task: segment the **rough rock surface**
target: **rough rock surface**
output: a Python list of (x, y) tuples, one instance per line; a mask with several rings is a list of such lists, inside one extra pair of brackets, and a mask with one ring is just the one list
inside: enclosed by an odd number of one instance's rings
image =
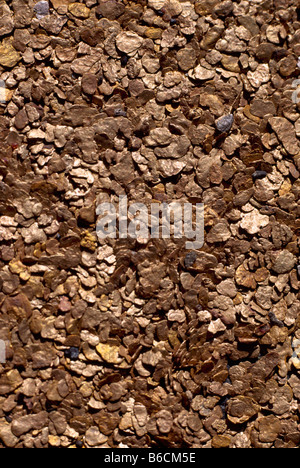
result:
[[(241, 1), (187, 0), (0, 0), (0, 435), (0, 448), (132, 448), (299, 448), (300, 360), (300, 264), (299, 260), (300, 130), (300, 15), (298, 0)], [(143, 203), (147, 207), (172, 203), (204, 203), (204, 245), (189, 250), (180, 236), (146, 238), (140, 222), (140, 236), (112, 236), (102, 239), (97, 235), (98, 205), (114, 203), (127, 194), (128, 203)]]

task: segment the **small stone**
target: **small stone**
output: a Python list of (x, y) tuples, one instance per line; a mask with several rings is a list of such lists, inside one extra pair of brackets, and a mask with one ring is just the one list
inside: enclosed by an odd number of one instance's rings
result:
[(41, 19), (49, 14), (49, 5), (48, 1), (45, 1), (43, 0), (35, 4), (34, 8), (33, 8), (36, 14), (37, 19)]
[(223, 281), (217, 286), (217, 289), (218, 293), (222, 295), (231, 297), (232, 298), (236, 297), (237, 293), (237, 291), (235, 283), (232, 279), (227, 279)]
[(254, 416), (258, 413), (259, 409), (259, 405), (255, 401), (248, 397), (240, 396), (229, 399), (228, 408), (227, 416), (230, 422), (234, 424), (242, 424), (250, 420)]
[(168, 312), (168, 320), (172, 322), (177, 322), (182, 323), (186, 320), (186, 316), (184, 311), (182, 310), (172, 310)]
[(292, 186), (291, 181), (290, 183), (289, 179), (286, 179), (283, 183), (279, 191), (278, 192), (280, 197), (284, 197), (286, 195), (290, 193)]
[(145, 32), (145, 36), (149, 38), (154, 40), (156, 39), (160, 39), (162, 35), (162, 29), (153, 27), (149, 27)]
[(76, 347), (70, 347), (70, 348), (65, 350), (64, 353), (65, 357), (71, 359), (69, 360), (76, 361), (78, 359), (80, 352), (78, 348)]
[(269, 65), (267, 64), (260, 64), (254, 72), (250, 71), (247, 73), (247, 77), (249, 81), (254, 88), (259, 88), (262, 84), (267, 83), (270, 79), (270, 72)]
[(27, 396), (30, 397), (34, 396), (36, 392), (36, 385), (34, 379), (25, 379), (23, 383), (21, 389), (22, 393)]
[(300, 370), (300, 358), (300, 342), (297, 338), (296, 340), (294, 339), (292, 343), (293, 352), (292, 356), (290, 360), (291, 364), (298, 370)]
[(55, 35), (60, 33), (63, 27), (67, 22), (68, 19), (66, 15), (61, 16), (54, 12), (54, 13), (50, 15), (44, 16), (40, 19), (40, 26), (46, 30), (49, 34), (55, 34)]
[(17, 445), (18, 441), (18, 438), (12, 433), (11, 428), (9, 424), (4, 422), (0, 422), (0, 439), (7, 448), (13, 448)]
[(226, 330), (226, 326), (224, 324), (221, 320), (222, 319), (216, 319), (218, 320), (211, 321), (208, 328), (208, 332), (209, 332), (214, 335), (221, 332)]
[(268, 63), (271, 59), (275, 51), (275, 47), (274, 44), (268, 43), (264, 43), (263, 41), (257, 48), (255, 54), (256, 52), (256, 57), (260, 60)]
[(19, 373), (18, 370), (12, 370), (1, 376), (0, 381), (0, 395), (4, 395), (8, 393), (12, 392), (18, 388), (22, 383), (23, 382), (22, 378)]
[(224, 30), (222, 27), (215, 26), (211, 28), (210, 27), (207, 33), (205, 35), (200, 44), (203, 49), (206, 50), (210, 49), (215, 46), (215, 45), (220, 38)]
[(146, 432), (146, 426), (148, 419), (148, 415), (147, 408), (142, 404), (135, 404), (133, 410), (133, 415), (132, 422), (133, 420), (133, 425), (138, 435), (143, 436)]
[(97, 241), (96, 237), (92, 234), (88, 232), (86, 232), (86, 233), (82, 240), (80, 245), (84, 248), (93, 252), (96, 250), (97, 245)]
[(21, 231), (23, 237), (26, 244), (34, 244), (40, 242), (44, 242), (48, 239), (45, 233), (42, 229), (39, 229), (38, 223), (34, 223), (28, 228), (23, 228)]
[(282, 117), (272, 117), (269, 121), (270, 125), (277, 135), (279, 139), (285, 147), (286, 151), (292, 155), (298, 154), (300, 148), (298, 140), (296, 136), (295, 129), (292, 123), (287, 120), (286, 118)]
[(194, 70), (190, 70), (188, 73), (189, 77), (196, 80), (204, 81), (213, 79), (215, 76), (215, 71), (212, 69), (208, 69), (200, 65), (198, 65)]
[(97, 352), (99, 353), (103, 360), (111, 364), (119, 364), (121, 361), (119, 353), (119, 347), (117, 346), (101, 343), (96, 347)]
[[(32, 357), (33, 365), (33, 369), (41, 369), (46, 368), (52, 365), (55, 359), (56, 355), (53, 350), (53, 348), (49, 345), (44, 344), (39, 347), (36, 350)], [(42, 327), (38, 325), (40, 324), (35, 324), (36, 328), (37, 329)]]
[(192, 266), (192, 269), (201, 273), (208, 271), (211, 269), (217, 268), (216, 267), (218, 263), (217, 259), (214, 255), (206, 253), (207, 252), (198, 252), (196, 260)]
[(212, 228), (207, 236), (207, 242), (212, 243), (217, 243), (226, 242), (231, 237), (231, 233), (227, 224), (226, 221), (222, 221), (213, 226)]
[(59, 412), (51, 412), (49, 416), (50, 419), (54, 425), (56, 431), (58, 435), (63, 435), (67, 428), (67, 423), (65, 415), (64, 415)]
[(80, 209), (79, 216), (80, 220), (86, 223), (90, 224), (94, 224), (96, 220), (96, 213), (95, 206), (93, 205), (88, 205), (90, 206), (85, 206)]
[(121, 116), (126, 117), (127, 115), (126, 111), (120, 108), (116, 108), (118, 109), (114, 109), (114, 116), (119, 117), (117, 116)]
[(5, 68), (11, 68), (17, 65), (20, 60), (21, 60), (21, 56), (12, 45), (11, 41), (9, 40), (5, 40), (1, 43), (0, 48), (0, 65), (4, 67)]
[(58, 45), (55, 50), (56, 55), (58, 59), (62, 62), (72, 62), (76, 57), (76, 49), (74, 48), (69, 48)]
[(163, 8), (166, 2), (166, 0), (148, 0), (148, 5), (151, 9), (152, 8), (156, 10), (159, 10)]
[(269, 224), (269, 217), (266, 215), (261, 215), (259, 211), (256, 209), (254, 209), (248, 213), (244, 214), (242, 214), (242, 220), (240, 223), (240, 227), (245, 230), (251, 235), (257, 234), (261, 229)]
[(275, 115), (276, 113), (276, 107), (272, 101), (270, 101), (259, 99), (254, 99), (250, 107), (251, 114), (260, 118), (264, 118), (267, 114)]
[(92, 426), (86, 431), (85, 438), (86, 443), (91, 447), (95, 447), (101, 445), (103, 445), (108, 439), (108, 437), (103, 434), (99, 431), (98, 427), (94, 426)]
[(282, 429), (282, 426), (280, 421), (277, 416), (271, 415), (269, 415), (264, 417), (258, 421), (259, 435), (259, 440), (264, 443), (271, 443), (275, 441), (280, 433)]
[(127, 54), (123, 54), (120, 61), (121, 61), (121, 66), (124, 67), (126, 66), (130, 58)]
[(159, 363), (162, 357), (162, 356), (161, 352), (148, 351), (143, 355), (142, 362), (147, 365), (154, 367)]
[(175, 159), (179, 159), (186, 155), (190, 146), (190, 141), (185, 135), (181, 135), (174, 139), (169, 146), (160, 148), (157, 148), (154, 150), (155, 154), (158, 158)]
[(50, 434), (48, 438), (48, 442), (51, 447), (60, 447), (61, 443), (61, 442), (60, 438), (56, 435), (54, 435)]
[(265, 171), (258, 170), (256, 171), (252, 174), (252, 175), (253, 180), (256, 181), (254, 180), (259, 180), (263, 179), (267, 176), (267, 172)]
[(41, 140), (45, 139), (46, 135), (44, 131), (40, 129), (33, 129), (29, 131), (28, 135), (28, 139), (31, 140)]
[(183, 170), (186, 165), (183, 161), (178, 161), (162, 160), (160, 161), (159, 162), (159, 168), (160, 174), (164, 177), (172, 177), (177, 175)]
[(271, 296), (272, 292), (272, 288), (268, 286), (260, 286), (257, 290), (255, 294), (255, 298), (257, 303), (262, 309), (267, 310), (271, 309), (272, 305)]
[(18, 437), (34, 429), (38, 430), (43, 428), (47, 423), (48, 419), (48, 415), (45, 411), (41, 411), (36, 414), (23, 416), (13, 420), (11, 427), (13, 434)]
[(228, 132), (230, 131), (234, 121), (234, 117), (233, 114), (230, 114), (223, 116), (216, 121), (216, 126), (218, 130), (219, 131), (223, 133)]
[(13, 31), (14, 27), (14, 23), (10, 8), (9, 7), (5, 2), (1, 3), (1, 9), (2, 7), (0, 22), (0, 37), (4, 36), (11, 33)]
[(185, 255), (184, 263), (186, 268), (191, 268), (195, 263), (197, 259), (197, 253), (193, 251), (192, 251)]
[(68, 8), (69, 12), (75, 16), (76, 18), (85, 19), (89, 18), (90, 14), (90, 9), (86, 7), (83, 3), (71, 3)]
[(72, 306), (70, 302), (67, 297), (62, 297), (60, 301), (59, 308), (59, 310), (63, 312), (67, 312), (71, 310)]
[(254, 275), (245, 268), (243, 264), (237, 268), (235, 276), (236, 281), (238, 285), (251, 289), (255, 289), (256, 287), (256, 281)]
[(132, 428), (133, 424), (132, 420), (132, 416), (131, 413), (127, 412), (123, 417), (119, 425), (119, 429), (122, 431), (127, 431), (127, 430)]
[(215, 7), (215, 12), (218, 16), (225, 17), (229, 15), (233, 10), (234, 9), (234, 5), (232, 1), (230, 0), (226, 0), (221, 2)]
[(131, 32), (127, 31), (129, 32), (123, 32), (119, 34), (116, 38), (116, 43), (117, 47), (120, 51), (125, 53), (129, 55), (133, 55), (141, 46), (143, 41), (143, 39), (135, 33)]
[(213, 13), (216, 6), (219, 3), (218, 0), (196, 0), (195, 5), (195, 12), (201, 16), (211, 15)]
[(272, 269), (278, 274), (284, 274), (290, 272), (294, 267), (296, 263), (296, 258), (292, 253), (287, 250), (283, 250), (283, 251), (279, 253), (279, 254), (274, 262)]
[(53, 8), (59, 12), (63, 13), (67, 13), (68, 7), (70, 3), (70, 0), (51, 0), (51, 5), (52, 3)]
[(174, 16), (179, 16), (183, 11), (183, 7), (182, 2), (181, 2), (178, 0), (169, 0), (164, 4), (164, 8), (166, 15), (173, 17)]
[(98, 15), (102, 15), (103, 17), (108, 19), (110, 20), (114, 20), (121, 16), (123, 14), (125, 10), (125, 6), (121, 1), (117, 0), (98, 0), (99, 6), (98, 4), (97, 11), (96, 9)]
[(270, 322), (274, 325), (276, 325), (280, 327), (281, 328), (285, 326), (283, 322), (281, 320), (277, 319), (277, 318), (273, 312), (269, 312), (269, 315), (268, 313), (270, 320)]
[(98, 79), (96, 75), (90, 74), (84, 74), (82, 77), (82, 82), (81, 84), (83, 92), (87, 94), (92, 95), (96, 92), (98, 83)]
[(215, 448), (227, 448), (230, 446), (231, 442), (231, 438), (230, 436), (222, 435), (217, 435), (213, 437), (212, 442), (212, 447)]
[(255, 279), (258, 283), (261, 282), (265, 281), (269, 276), (270, 275), (269, 271), (265, 268), (261, 268), (257, 270), (256, 271), (254, 274)]
[(25, 108), (24, 108), (20, 110), (15, 117), (15, 126), (18, 130), (22, 130), (28, 125), (29, 121)]
[(17, 294), (17, 295), (6, 298), (2, 306), (3, 312), (7, 312), (14, 316), (16, 320), (21, 321), (30, 318), (32, 313), (32, 309), (31, 304), (27, 297), (22, 293)]
[(173, 425), (173, 418), (172, 413), (166, 410), (162, 410), (156, 414), (157, 421), (157, 425), (159, 430), (161, 434), (166, 434), (170, 433), (171, 430)]
[[(195, 50), (191, 47), (185, 47), (187, 48), (180, 49), (177, 54), (177, 58), (179, 66), (183, 71), (187, 71), (194, 67), (197, 59), (197, 55)], [(205, 78), (199, 78), (200, 74), (200, 69), (198, 68), (194, 70), (194, 77), (197, 79), (207, 79)], [(204, 69), (203, 68), (202, 77), (206, 71), (209, 72), (208, 70)]]
[(225, 69), (235, 73), (239, 73), (240, 71), (239, 58), (237, 57), (225, 55), (222, 58), (221, 62), (223, 66)]
[(166, 128), (156, 128), (152, 130), (151, 129), (149, 136), (145, 138), (145, 141), (146, 145), (151, 146), (164, 146), (170, 144), (173, 138), (171, 132)]

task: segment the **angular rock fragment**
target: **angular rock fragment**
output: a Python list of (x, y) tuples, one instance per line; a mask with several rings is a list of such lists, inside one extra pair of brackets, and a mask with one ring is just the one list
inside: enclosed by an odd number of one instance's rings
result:
[(268, 82), (270, 79), (270, 74), (269, 65), (267, 64), (260, 64), (255, 71), (249, 71), (247, 75), (247, 79), (248, 78), (250, 83), (253, 87), (258, 88), (263, 84)]
[(121, 16), (124, 12), (125, 11), (125, 7), (123, 3), (121, 1), (117, 0), (100, 0), (97, 9), (97, 14), (101, 15), (106, 18), (110, 20), (114, 20)]
[(284, 250), (278, 254), (273, 264), (272, 269), (278, 274), (283, 274), (291, 271), (294, 267), (296, 263), (296, 259), (294, 255), (290, 252), (286, 250)]
[(82, 77), (82, 90), (87, 94), (92, 95), (96, 92), (98, 83), (98, 79), (96, 75), (88, 74), (84, 74)]
[(197, 255), (196, 252), (192, 252), (194, 251), (190, 252), (185, 256), (184, 263), (187, 268), (189, 268), (193, 266), (197, 259)]
[(40, 412), (39, 414), (33, 415), (29, 415), (14, 419), (12, 423), (11, 428), (13, 434), (18, 437), (34, 429), (37, 430), (42, 429), (46, 425), (48, 420), (48, 416), (46, 412)]
[(207, 237), (207, 241), (210, 243), (214, 243), (225, 242), (231, 237), (231, 233), (226, 223), (227, 222), (219, 222), (212, 228)]
[(253, 180), (259, 180), (263, 179), (267, 176), (267, 172), (266, 171), (262, 171), (259, 170), (255, 171), (252, 175)]
[(230, 421), (235, 424), (242, 424), (246, 422), (258, 413), (259, 409), (259, 405), (255, 401), (248, 397), (240, 396), (230, 399), (228, 406), (228, 411), (227, 416)]
[(141, 37), (137, 34), (132, 32), (124, 32), (117, 35), (116, 40), (116, 45), (118, 49), (122, 52), (127, 54), (130, 55), (134, 54), (141, 46), (143, 41)]
[(261, 215), (257, 209), (254, 209), (248, 213), (242, 215), (242, 220), (240, 224), (241, 228), (245, 230), (250, 234), (253, 235), (259, 232), (261, 229), (269, 224), (269, 217), (266, 215)]
[(3, 2), (1, 5), (2, 11), (1, 17), (0, 20), (0, 37), (5, 36), (9, 34), (13, 31), (14, 27), (13, 15), (8, 5)]
[(213, 321), (209, 324), (208, 331), (214, 335), (227, 329), (226, 328), (226, 327), (220, 319), (216, 319), (218, 320)]
[(23, 380), (18, 371), (13, 369), (9, 371), (5, 374), (0, 377), (0, 395), (5, 395), (14, 392), (17, 388), (21, 386)]
[(71, 3), (68, 8), (69, 12), (77, 18), (83, 19), (87, 19), (90, 15), (90, 11), (83, 3), (79, 3), (75, 2), (76, 3)]
[(49, 5), (48, 1), (44, 0), (42, 0), (40, 1), (34, 5), (34, 10), (36, 14), (37, 19), (41, 19), (49, 14)]
[(13, 448), (17, 445), (18, 441), (18, 438), (12, 433), (11, 429), (10, 424), (2, 422), (4, 423), (0, 423), (0, 438), (7, 449), (8, 448)]
[(119, 348), (116, 346), (105, 344), (100, 343), (96, 348), (98, 353), (99, 353), (103, 360), (111, 364), (119, 364), (121, 361), (119, 354)]
[(17, 114), (15, 118), (15, 125), (18, 130), (22, 130), (28, 125), (29, 121), (26, 110), (25, 109), (21, 109)]
[[(214, 70), (210, 69), (208, 69), (200, 65), (198, 65), (195, 69), (189, 72), (189, 76), (194, 79), (197, 80), (205, 81), (214, 78), (215, 74)], [(188, 63), (184, 65), (184, 69), (188, 69), (192, 67), (192, 62), (186, 62)]]
[(296, 137), (294, 128), (291, 122), (289, 122), (286, 118), (280, 117), (272, 117), (269, 121), (272, 128), (276, 133), (279, 139), (282, 143), (287, 152), (293, 155), (297, 154), (299, 151), (299, 143)]
[(0, 48), (0, 65), (6, 68), (10, 69), (17, 65), (17, 63), (21, 60), (21, 56), (18, 51), (14, 48), (11, 41), (9, 40), (5, 40), (1, 43)]
[(223, 133), (224, 132), (228, 132), (230, 131), (234, 121), (234, 117), (233, 114), (229, 114), (219, 118), (216, 122), (216, 126), (219, 131)]

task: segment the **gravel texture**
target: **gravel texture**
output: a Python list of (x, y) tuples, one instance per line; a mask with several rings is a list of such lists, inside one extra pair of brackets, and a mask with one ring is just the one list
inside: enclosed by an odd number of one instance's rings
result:
[[(0, 363), (0, 448), (88, 447), (289, 448), (299, 447), (300, 360), (299, 284), (300, 176), (300, 13), (298, 0), (135, 0), (87, 0), (81, 3), (67, 0), (0, 0), (0, 341), (6, 345), (6, 362)], [(201, 249), (186, 251), (184, 239), (97, 239), (97, 205), (117, 201), (122, 194), (149, 207), (155, 202), (203, 202), (205, 206), (205, 243)]]

